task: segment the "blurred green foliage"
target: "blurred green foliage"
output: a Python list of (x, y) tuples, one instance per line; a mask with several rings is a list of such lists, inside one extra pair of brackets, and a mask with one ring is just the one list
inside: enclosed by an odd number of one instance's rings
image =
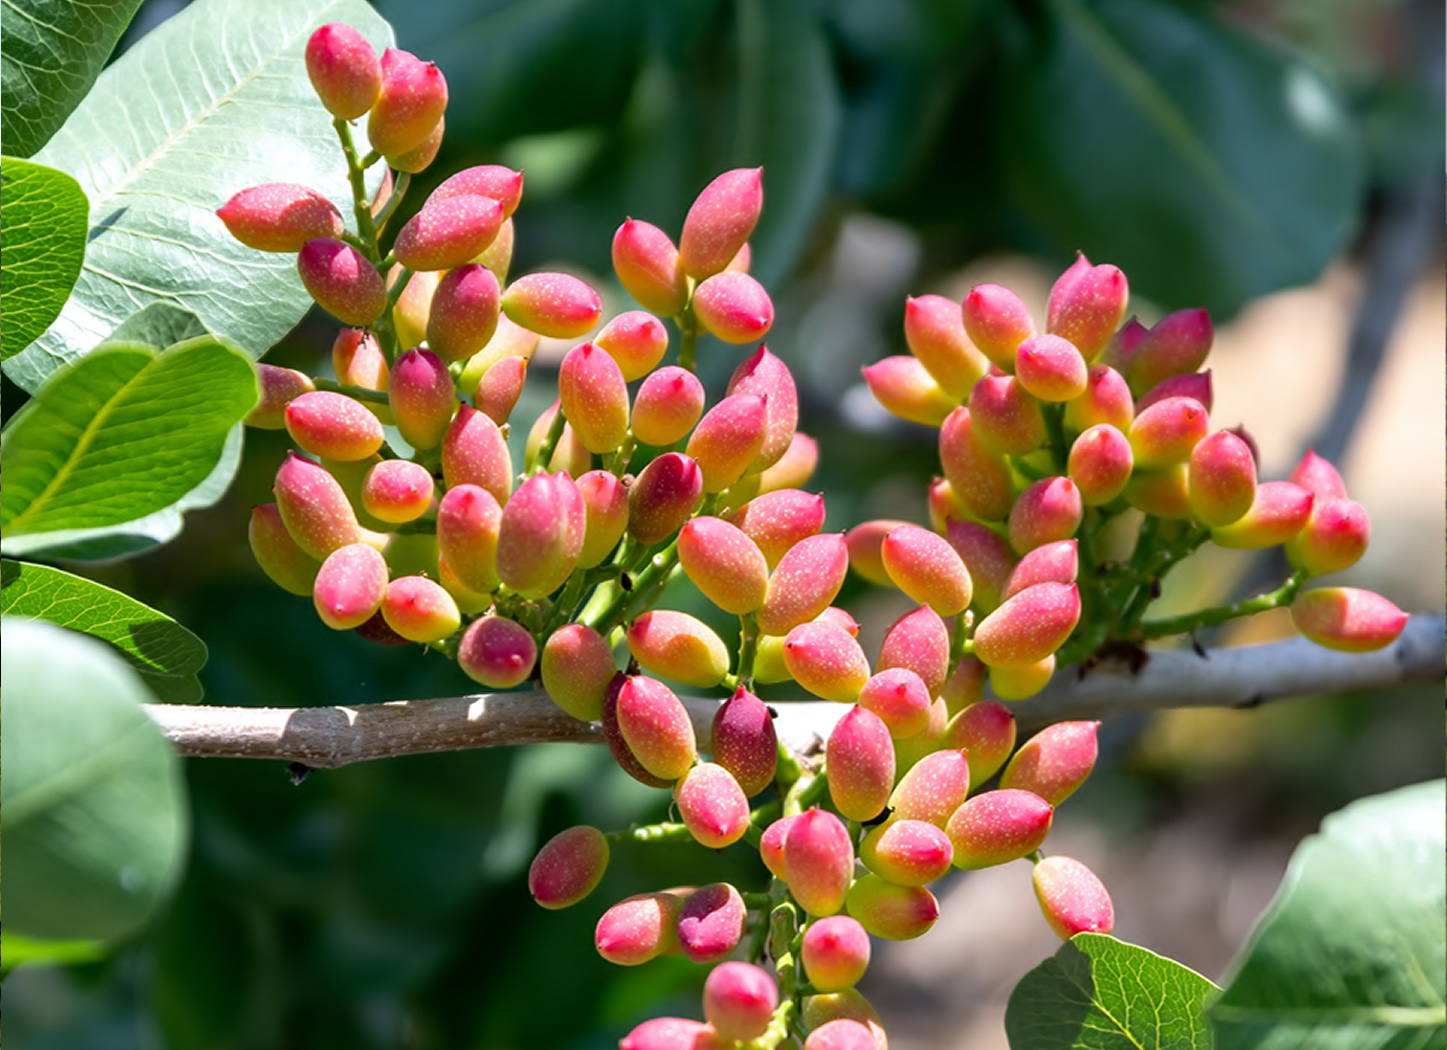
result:
[[(827, 452), (814, 485), (828, 494), (830, 530), (885, 512), (921, 519), (934, 450), (910, 427), (865, 434), (844, 425), (834, 398), (857, 366), (812, 309), (828, 299), (833, 242), (844, 217), (866, 211), (907, 226), (922, 248), (892, 280), (917, 293), (986, 251), (1024, 251), (1059, 267), (1077, 249), (1126, 269), (1138, 294), (1164, 308), (1203, 304), (1225, 317), (1256, 296), (1314, 278), (1361, 228), (1373, 189), (1419, 175), (1440, 160), (1441, 102), (1403, 62), (1361, 45), (1360, 17), (1390, 23), (1395, 7), (1357, 4), (1349, 18), (1299, 20), (1300, 4), (1265, 4), (1228, 12), (1209, 0), (817, 0), (377, 0), (401, 46), (442, 65), (453, 94), (445, 150), (412, 199), (459, 166), (498, 159), (528, 169), (514, 273), (562, 259), (605, 276), (612, 231), (629, 214), (676, 232), (692, 197), (720, 169), (763, 164), (767, 199), (753, 267), (782, 307), (772, 347), (800, 374), (807, 429)], [(543, 912), (528, 901), (524, 875), (533, 850), (551, 834), (581, 820), (612, 828), (665, 816), (667, 797), (630, 782), (599, 748), (557, 746), (402, 758), (313, 774), (297, 787), (275, 763), (189, 761), (194, 843), (182, 888), (157, 925), (117, 956), (64, 968), (21, 969), (7, 978), (12, 1046), (26, 1050), (122, 1047), (607, 1047), (644, 1015), (696, 1014), (703, 969), (673, 958), (634, 971), (608, 966), (589, 948), (592, 926), (605, 904), (636, 891), (722, 879), (757, 887), (763, 870), (741, 847), (715, 855), (685, 844), (619, 850), (596, 895), (570, 912)], [(380, 648), (321, 626), (308, 604), (273, 588), (254, 565), (243, 539), (246, 506), (266, 501), (286, 435), (251, 431), (238, 483), (218, 507), (190, 515), (181, 539), (142, 557), (84, 571), (172, 616), (206, 641), (211, 660), (201, 674), (209, 703), (284, 707), (459, 694), (471, 687), (455, 666), (424, 650)], [(1371, 708), (1346, 700), (1283, 720), (1303, 748), (1259, 747), (1221, 777), (1249, 785), (1257, 826), (1299, 833), (1362, 787), (1343, 762)], [(1160, 746), (1130, 769), (1101, 772), (1083, 794), (1082, 812), (1130, 814), (1137, 827), (1167, 821), (1213, 778), (1160, 760)], [(1411, 744), (1437, 752), (1420, 703), (1405, 704), (1363, 773), (1374, 790), (1426, 774)], [(322, 369), (333, 327), (307, 321), (268, 360)], [(873, 357), (899, 341), (897, 307), (861, 337)], [(716, 353), (705, 377), (716, 390), (735, 360)], [(177, 5), (151, 0), (139, 18), (150, 25)], [(684, 588), (669, 603), (698, 612)], [(852, 580), (840, 603), (863, 594)]]

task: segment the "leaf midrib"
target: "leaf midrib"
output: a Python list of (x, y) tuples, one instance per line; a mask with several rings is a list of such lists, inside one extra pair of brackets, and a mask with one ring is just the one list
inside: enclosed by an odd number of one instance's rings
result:
[(215, 98), (204, 108), (189, 118), (183, 126), (160, 143), (150, 154), (139, 160), (112, 186), (104, 190), (100, 190), (94, 199), (97, 203), (108, 202), (122, 193), (131, 182), (151, 170), (156, 161), (167, 153), (180, 141), (218, 110), (243, 88), (265, 72), (274, 62), (290, 48), (295, 37), (287, 36), (281, 46), (272, 49), (259, 66), (244, 74), (223, 93)]
[(93, 443), (95, 434), (103, 423), (114, 413), (116, 405), (133, 385), (140, 381), (156, 362), (154, 357), (115, 392), (92, 418), (83, 431), (73, 450), (56, 474), (35, 499), (14, 519), (6, 527), (0, 535), (14, 535), (21, 524), (36, 514), (54, 494), (55, 490), (73, 473), (75, 464), (83, 457)]
[(110, 738), (109, 742), (92, 752), (87, 760), (74, 763), (68, 768), (6, 799), (4, 805), (6, 829), (13, 832), (38, 813), (61, 800), (78, 796), (82, 790), (103, 779), (114, 769), (123, 765), (133, 756), (133, 740), (153, 730), (153, 724), (146, 720), (132, 723), (130, 729)]

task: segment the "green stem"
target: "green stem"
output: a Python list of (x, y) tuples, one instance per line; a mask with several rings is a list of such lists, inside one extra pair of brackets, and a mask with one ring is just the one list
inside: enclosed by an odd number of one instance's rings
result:
[(679, 366), (691, 372), (696, 371), (696, 350), (699, 333), (698, 325), (691, 302), (674, 318), (680, 329)]
[(345, 119), (336, 118), (333, 122), (348, 168), (348, 177), (353, 196), (353, 205), (358, 233), (365, 244), (361, 249), (371, 262), (377, 263), (380, 257), (377, 242), (377, 230), (372, 218), (370, 200), (366, 191), (364, 175), (365, 164), (358, 159), (349, 124)]
[(956, 617), (954, 633), (951, 642), (948, 661), (948, 667), (951, 674), (956, 669), (964, 656), (973, 651), (972, 641), (969, 637), (972, 620), (972, 614), (967, 610), (962, 610)]
[(560, 405), (553, 417), (545, 437), (526, 464), (525, 477), (545, 472), (560, 439), (567, 421)]
[(410, 186), (412, 175), (406, 171), (398, 174), (395, 180), (392, 193), (374, 219), (375, 228), (379, 235), (385, 229), (388, 222), (399, 206)]
[(753, 673), (759, 634), (756, 617), (753, 613), (740, 614), (740, 645), (737, 669), (737, 677), (740, 685), (749, 690), (753, 689)]
[(1168, 618), (1146, 621), (1140, 625), (1142, 637), (1147, 640), (1191, 632), (1200, 628), (1219, 625), (1234, 619), (1290, 605), (1308, 578), (1306, 571), (1298, 569), (1275, 590), (1229, 604)]
[(605, 838), (610, 842), (638, 842), (642, 843), (663, 842), (693, 841), (693, 835), (684, 823), (661, 822), (657, 824), (647, 825), (632, 825), (628, 829), (605, 833)]
[(369, 168), (382, 159), (382, 155), (378, 152), (374, 150), (368, 153), (360, 160), (360, 164), (363, 169)]
[(1065, 440), (1063, 424), (1064, 404), (1042, 404), (1043, 415), (1048, 437), (1047, 446), (1057, 473), (1064, 473), (1068, 455), (1068, 446)]
[(385, 405), (389, 404), (389, 395), (385, 392), (377, 391), (362, 387), (341, 383), (322, 377), (312, 379), (317, 390), (341, 393), (356, 400)]
[(618, 477), (622, 477), (626, 471), (632, 455), (636, 448), (636, 440), (630, 428), (618, 449), (611, 453), (605, 463), (605, 468), (611, 473)]

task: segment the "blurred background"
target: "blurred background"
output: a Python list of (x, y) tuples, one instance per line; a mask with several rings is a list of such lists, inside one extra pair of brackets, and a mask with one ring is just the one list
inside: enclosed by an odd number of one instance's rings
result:
[[(1411, 612), (1443, 607), (1444, 376), (1442, 6), (1429, 0), (818, 0), (429, 0), (381, 0), (401, 47), (440, 63), (452, 90), (445, 149), (411, 199), (463, 165), (498, 161), (527, 170), (513, 273), (566, 266), (603, 290), (610, 315), (634, 305), (610, 277), (609, 242), (625, 215), (677, 232), (693, 195), (725, 168), (764, 165), (765, 215), (753, 240), (755, 273), (773, 293), (778, 319), (768, 341), (800, 381), (804, 430), (819, 439), (830, 530), (883, 516), (925, 520), (924, 486), (936, 469), (934, 432), (889, 418), (863, 389), (858, 367), (903, 349), (904, 296), (963, 293), (980, 280), (1014, 287), (1041, 316), (1048, 285), (1078, 250), (1125, 269), (1143, 322), (1185, 306), (1209, 306), (1217, 323), (1215, 423), (1246, 423), (1261, 448), (1263, 478), (1282, 478), (1309, 444), (1342, 465), (1349, 491), (1373, 514), (1373, 549), (1338, 582), (1376, 588)], [(295, 787), (279, 763), (190, 760), (194, 830), (188, 873), (172, 906), (146, 935), (110, 959), (77, 967), (20, 969), (5, 981), (12, 1048), (604, 1048), (648, 1015), (698, 1016), (703, 969), (671, 957), (631, 970), (606, 965), (590, 946), (597, 915), (627, 893), (720, 879), (758, 889), (767, 875), (742, 846), (712, 856), (689, 845), (618, 848), (603, 884), (583, 905), (554, 914), (530, 904), (524, 874), (537, 844), (573, 822), (611, 828), (665, 817), (666, 796), (629, 781), (601, 748), (558, 745), (389, 760), (316, 773)], [(1273, 892), (1295, 843), (1348, 800), (1443, 774), (1436, 687), (1292, 701), (1253, 711), (1181, 711), (1106, 723), (1097, 773), (1058, 816), (1048, 849), (1086, 860), (1113, 892), (1120, 935), (1218, 978)], [(286, 435), (250, 431), (243, 470), (227, 500), (190, 518), (179, 540), (137, 559), (80, 570), (163, 610), (204, 638), (211, 656), (202, 678), (212, 704), (298, 706), (457, 695), (471, 683), (438, 655), (333, 633), (256, 569), (244, 539), (248, 507), (266, 500)], [(941, 922), (918, 942), (881, 945), (863, 985), (899, 1048), (1003, 1048), (1003, 1007), (1014, 982), (1059, 945), (1038, 914), (1024, 864), (944, 879)], [(1210, 604), (1272, 579), (1269, 568), (1237, 552), (1217, 552), (1173, 577), (1168, 602)], [(336, 328), (314, 313), (267, 360), (321, 372)], [(904, 602), (851, 579), (839, 601), (857, 615), (870, 653)], [(742, 350), (704, 341), (699, 362), (711, 394), (720, 393)], [(546, 345), (515, 418), (526, 421), (553, 398)], [(1206, 643), (1254, 642), (1286, 633), (1284, 621), (1266, 615)], [(121, 47), (181, 8), (174, 0), (150, 0)], [(701, 598), (682, 587), (664, 603), (703, 614)]]

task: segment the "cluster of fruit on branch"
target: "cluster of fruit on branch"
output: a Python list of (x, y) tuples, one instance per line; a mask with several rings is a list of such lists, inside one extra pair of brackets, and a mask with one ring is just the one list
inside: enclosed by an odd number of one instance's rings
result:
[[(602, 322), (602, 298), (579, 278), (553, 272), (507, 279), (523, 175), (500, 166), (471, 167), (442, 182), (382, 251), (388, 221), (441, 142), (448, 93), (440, 70), (398, 49), (379, 57), (355, 29), (328, 25), (307, 45), (307, 69), (338, 133), (351, 178), (355, 232), (332, 202), (305, 187), (277, 183), (240, 191), (217, 213), (235, 237), (258, 250), (296, 253), (299, 276), (316, 302), (347, 325), (333, 345), (334, 380), (258, 364), (264, 397), (250, 423), (287, 430), (298, 447), (276, 473), (275, 503), (254, 509), (250, 537), (258, 563), (282, 588), (312, 598), (325, 624), (385, 643), (421, 642), (449, 655), (477, 683), (502, 690), (536, 678), (566, 713), (601, 724), (617, 762), (638, 781), (672, 790), (680, 822), (614, 832), (572, 827), (542, 847), (529, 873), (533, 896), (549, 909), (576, 904), (598, 885), (613, 843), (690, 838), (713, 850), (747, 840), (774, 878), (757, 894), (723, 883), (632, 896), (602, 913), (595, 946), (607, 960), (633, 966), (672, 950), (716, 967), (704, 987), (704, 1022), (662, 1018), (642, 1024), (622, 1044), (638, 1050), (802, 1042), (811, 1050), (872, 1047), (884, 1040), (878, 1017), (854, 988), (869, 960), (869, 935), (903, 940), (926, 932), (939, 914), (928, 884), (948, 872), (1031, 858), (1041, 911), (1059, 936), (1111, 930), (1112, 905), (1100, 881), (1078, 860), (1040, 854), (1055, 812), (1095, 765), (1095, 722), (1057, 723), (1016, 749), (1015, 720), (1002, 702), (1038, 693), (1057, 668), (1114, 642), (1138, 643), (1282, 606), (1306, 636), (1333, 649), (1366, 650), (1390, 643), (1407, 617), (1377, 594), (1338, 586), (1299, 593), (1306, 579), (1352, 565), (1368, 543), (1368, 520), (1330, 464), (1309, 454), (1286, 481), (1257, 483), (1255, 448), (1243, 430), (1209, 430), (1211, 321), (1202, 310), (1178, 311), (1148, 328), (1127, 317), (1125, 275), (1080, 257), (1053, 286), (1042, 333), (1014, 292), (981, 284), (962, 303), (926, 295), (906, 304), (905, 336), (911, 352), (864, 369), (877, 399), (901, 417), (938, 428), (942, 475), (928, 491), (932, 528), (885, 520), (825, 534), (823, 497), (803, 491), (820, 451), (797, 427), (798, 395), (787, 365), (761, 345), (745, 358), (712, 408), (693, 369), (699, 335), (753, 344), (774, 320), (769, 294), (749, 275), (749, 239), (763, 207), (761, 171), (723, 173), (693, 203), (677, 241), (644, 220), (626, 220), (612, 242), (616, 278), (644, 309), (619, 314), (560, 361), (557, 401), (533, 422), (519, 472), (506, 439), (539, 336), (581, 340)], [(1169, 568), (1207, 540), (1231, 549), (1283, 545), (1294, 573), (1275, 591), (1231, 605), (1156, 621), (1144, 618)], [(850, 707), (816, 757), (784, 752), (754, 684), (786, 681)], [(849, 568), (919, 604), (890, 628), (872, 666), (851, 615), (833, 605)], [(678, 571), (741, 626), (738, 654), (697, 617), (654, 606)], [(692, 688), (733, 690), (713, 723), (711, 761), (702, 761), (686, 707), (663, 679)], [(358, 156), (348, 123), (365, 115), (372, 153)], [(380, 159), (388, 165), (380, 192), (369, 198), (364, 175)], [(678, 328), (678, 364), (662, 365), (671, 339), (664, 318)]]

